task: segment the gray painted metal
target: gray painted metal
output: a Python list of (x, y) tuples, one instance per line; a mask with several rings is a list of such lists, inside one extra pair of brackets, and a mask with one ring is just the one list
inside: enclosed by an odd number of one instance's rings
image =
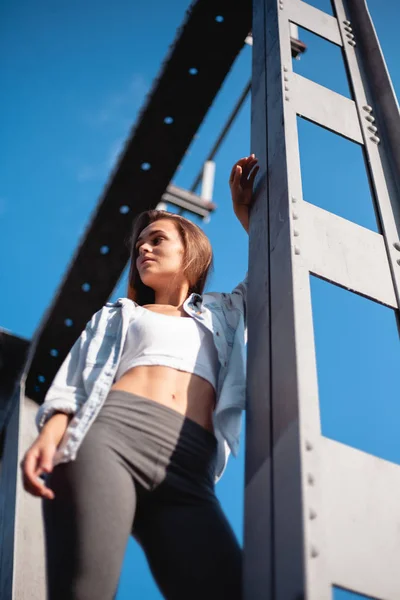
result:
[(369, 92), (384, 143), (387, 148), (386, 156), (389, 162), (387, 166), (391, 171), (391, 175), (395, 182), (398, 198), (400, 194), (400, 129), (399, 106), (374, 26), (365, 0), (345, 0), (344, 4), (358, 46), (367, 87)]
[(5, 433), (3, 458), (1, 463), (0, 496), (0, 599), (11, 600), (12, 596), (12, 591), (14, 567), (15, 514), (16, 500), (16, 491), (18, 472), (18, 443), (20, 408), (18, 390), (13, 395), (11, 402), (12, 410)]
[(216, 205), (208, 199), (203, 198), (189, 191), (174, 185), (170, 184), (162, 196), (162, 202), (171, 203), (195, 214), (197, 214), (203, 217), (207, 217), (211, 211), (215, 209)]
[(251, 124), (251, 148), (258, 158), (260, 168), (255, 185), (255, 202), (250, 219), (249, 260), (248, 326), (249, 338), (247, 368), (245, 479), (244, 518), (244, 598), (248, 600), (273, 599), (273, 531), (271, 478), (272, 474), (271, 439), (270, 375), (269, 254), (269, 209), (266, 171), (267, 165), (266, 76), (267, 68), (265, 50), (266, 24), (265, 2), (256, 0), (253, 4), (253, 44)]
[[(23, 370), (29, 347), (29, 341), (25, 339), (12, 335), (8, 331), (0, 329), (0, 434), (6, 426), (14, 407), (15, 396), (13, 393), (15, 387)], [(1, 458), (1, 449), (0, 451), (0, 460)]]
[(5, 600), (43, 600), (45, 596), (45, 567), (43, 527), (40, 500), (27, 494), (23, 489), (19, 465), (26, 450), (36, 437), (37, 433), (34, 418), (37, 411), (37, 404), (28, 398), (22, 397), (20, 388), (15, 391), (12, 414), (6, 430), (4, 454), (2, 463), (0, 505), (1, 524), (0, 535), (0, 599)]
[(303, 261), (311, 273), (326, 279), (340, 286), (395, 309), (398, 307), (383, 237), (376, 233), (304, 201), (297, 208), (299, 215), (299, 224), (294, 231), (294, 235), (301, 236), (301, 254), (298, 261)]
[(297, 114), (302, 116), (307, 119), (341, 135), (357, 143), (363, 144), (363, 138), (360, 125), (359, 125), (355, 103), (347, 98), (327, 88), (301, 76), (293, 72), (288, 78), (287, 87), (289, 88), (291, 100), (294, 103)]
[(289, 12), (289, 20), (294, 23), (328, 40), (337, 45), (342, 46), (342, 40), (337, 22), (335, 18), (312, 6), (300, 0), (285, 0), (285, 6)]
[[(321, 431), (309, 274), (314, 274), (393, 308), (399, 308), (399, 202), (390, 154), (391, 145), (376, 141), (384, 127), (377, 123), (378, 133), (370, 129), (375, 117), (363, 56), (358, 47), (358, 36), (348, 37), (349, 22), (341, 0), (334, 0), (338, 20), (326, 17), (332, 31), (340, 31), (354, 102), (293, 75), (288, 24), (290, 20), (311, 29), (311, 14), (320, 36), (323, 18), (302, 2), (294, 0), (254, 0), (253, 21), (262, 19), (265, 29), (253, 28), (253, 87), (258, 78), (265, 91), (254, 94), (252, 112), (252, 151), (259, 153), (261, 166), (257, 187), (257, 197), (251, 218), (250, 238), (248, 396), (249, 412), (247, 421), (245, 547), (245, 600), (299, 600), (331, 600), (333, 584), (384, 600), (397, 600), (400, 596), (400, 581), (396, 559), (400, 542), (398, 500), (400, 492), (400, 467), (323, 437)], [(296, 114), (301, 111), (304, 116), (363, 145), (367, 157), (366, 166), (374, 191), (383, 235), (377, 234), (309, 204), (303, 200)], [(263, 532), (273, 534), (269, 545), (257, 535), (258, 523)], [(264, 132), (267, 139), (266, 153), (260, 138)], [(261, 306), (260, 289), (264, 292), (265, 304)], [(257, 453), (257, 442), (266, 450)], [(259, 489), (262, 495), (257, 503), (256, 494)], [(259, 316), (262, 328), (256, 329)], [(262, 78), (262, 64), (267, 78)], [(264, 522), (270, 514), (271, 524)], [(340, 121), (344, 113), (346, 124)]]

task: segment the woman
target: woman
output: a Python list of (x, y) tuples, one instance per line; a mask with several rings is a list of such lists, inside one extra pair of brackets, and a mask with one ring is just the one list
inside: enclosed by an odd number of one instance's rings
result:
[[(43, 498), (49, 600), (111, 600), (115, 594), (128, 538), (131, 533), (142, 546), (155, 579), (165, 599), (241, 599), (241, 550), (215, 496), (214, 483), (222, 474), (230, 451), (237, 453), (241, 414), (245, 399), (245, 360), (244, 355), (246, 284), (242, 283), (230, 294), (202, 294), (212, 259), (211, 247), (204, 233), (190, 221), (163, 211), (149, 211), (138, 216), (133, 229), (128, 297), (108, 304), (93, 316), (61, 367), (36, 417), (40, 434), (21, 462), (25, 490)], [(254, 180), (258, 169), (257, 160), (253, 154), (235, 163), (229, 180), (234, 211), (247, 232)]]

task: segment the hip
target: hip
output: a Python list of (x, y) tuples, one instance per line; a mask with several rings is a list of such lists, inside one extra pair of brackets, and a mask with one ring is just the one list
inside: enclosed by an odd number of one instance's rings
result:
[(217, 441), (214, 435), (194, 421), (168, 407), (146, 398), (120, 390), (111, 390), (107, 397), (89, 432), (89, 439), (85, 443), (91, 443), (90, 438), (98, 443), (105, 445), (118, 455), (138, 482), (146, 489), (154, 489), (164, 482), (168, 482), (173, 487), (185, 487), (189, 483), (204, 482), (213, 488), (214, 483), (217, 452)]
[(216, 394), (212, 385), (200, 376), (168, 367), (156, 365), (154, 366), (138, 366), (129, 370), (112, 386), (111, 391), (123, 391), (152, 400), (175, 411), (197, 423), (209, 431), (213, 433), (213, 415), (216, 399)]

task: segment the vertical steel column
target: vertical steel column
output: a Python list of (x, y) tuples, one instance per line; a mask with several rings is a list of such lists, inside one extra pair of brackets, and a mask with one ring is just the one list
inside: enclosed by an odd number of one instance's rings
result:
[[(262, 0), (254, 2), (253, 29), (254, 41), (253, 86), (265, 86), (265, 92), (253, 96), (252, 129), (252, 150), (259, 154), (262, 168), (259, 176), (265, 183), (252, 216), (250, 252), (250, 269), (249, 378), (249, 403), (250, 418), (247, 430), (247, 444), (251, 446), (247, 453), (247, 517), (246, 554), (258, 555), (258, 571), (254, 576), (263, 585), (245, 598), (297, 599), (306, 594), (311, 582), (315, 599), (329, 598), (329, 593), (318, 584), (324, 580), (324, 557), (319, 550), (323, 544), (321, 522), (307, 516), (318, 505), (319, 487), (318, 453), (314, 442), (319, 432), (319, 412), (308, 270), (302, 267), (297, 208), (302, 198), (300, 166), (298, 156), (296, 117), (290, 90), (292, 66), (289, 23), (284, 0)], [(273, 568), (267, 585), (269, 558), (253, 547), (250, 533), (253, 528), (259, 532), (257, 521), (262, 513), (267, 519), (272, 501), (271, 543)], [(261, 441), (262, 447), (272, 444), (273, 467), (271, 476), (271, 459), (263, 452), (263, 465), (255, 465), (255, 452), (250, 449)], [(263, 491), (263, 503), (251, 490), (258, 478), (263, 479), (257, 484)], [(263, 134), (267, 139), (265, 153), (259, 139)], [(259, 78), (262, 63), (265, 70), (265, 83)], [(260, 331), (258, 315), (263, 315), (265, 324)], [(258, 341), (261, 335), (269, 336), (262, 344)], [(259, 244), (266, 231), (269, 239)], [(263, 418), (259, 418), (257, 408), (260, 404)], [(260, 234), (263, 224), (260, 216), (264, 217), (265, 229)], [(302, 342), (302, 352), (298, 351), (300, 338)], [(253, 304), (261, 304), (256, 313)], [(265, 300), (269, 289), (269, 306)]]
[[(321, 430), (310, 286), (311, 273), (394, 309), (399, 309), (400, 266), (398, 174), (392, 148), (399, 122), (389, 90), (390, 82), (386, 72), (385, 93), (390, 109), (375, 106), (382, 91), (373, 81), (373, 69), (367, 65), (357, 47), (358, 41), (341, 0), (334, 0), (337, 19), (300, 0), (253, 0), (252, 151), (259, 156), (261, 169), (256, 184), (256, 201), (250, 222), (248, 393), (246, 440), (245, 542), (245, 600), (329, 600), (334, 585), (385, 600), (400, 598), (400, 583), (394, 558), (400, 541), (394, 497), (400, 497), (400, 467), (324, 437)], [(384, 235), (375, 233), (308, 203), (303, 199), (296, 116), (300, 115), (362, 146)], [(355, 100), (350, 100), (293, 72), (290, 45), (290, 22), (302, 26), (342, 48)], [(371, 33), (360, 17), (361, 37)], [(390, 140), (383, 133), (394, 126)]]
[(253, 4), (253, 51), (251, 121), (251, 148), (259, 160), (260, 170), (257, 180), (255, 193), (258, 197), (253, 207), (250, 224), (248, 318), (249, 339), (247, 369), (246, 438), (244, 524), (244, 596), (246, 600), (273, 599), (273, 563), (272, 466), (271, 447), (270, 367), (269, 244), (269, 226), (267, 178), (267, 134), (266, 89), (265, 0), (255, 0)]

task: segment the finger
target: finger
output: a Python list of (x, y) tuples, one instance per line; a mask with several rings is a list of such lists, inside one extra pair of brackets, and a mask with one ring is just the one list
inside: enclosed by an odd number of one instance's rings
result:
[(37, 482), (33, 482), (24, 478), (24, 487), (25, 491), (36, 497), (46, 498), (51, 500), (55, 498), (54, 492), (43, 483), (38, 480)]
[(258, 160), (255, 156), (256, 155), (252, 154), (246, 159), (246, 165), (250, 165), (248, 164), (252, 163), (254, 164), (259, 161)]
[(236, 171), (234, 177), (233, 184), (235, 187), (240, 185), (240, 183), (243, 171), (241, 166), (237, 166)]
[(230, 177), (230, 182), (232, 182), (234, 178), (237, 167), (243, 167), (245, 164), (248, 158), (249, 157), (245, 157), (243, 158), (242, 158), (236, 162), (232, 169)]
[(259, 166), (256, 166), (252, 172), (249, 178), (249, 182), (251, 185), (251, 187), (254, 183), (255, 178), (260, 168)]
[(38, 477), (37, 474), (38, 467), (37, 466), (38, 460), (38, 456), (36, 452), (29, 452), (25, 458), (23, 470), (23, 481), (25, 490), (32, 494), (36, 496), (42, 496), (49, 497), (48, 490), (54, 495), (44, 484)]
[(23, 478), (23, 485), (25, 490), (32, 495), (37, 497), (41, 497), (50, 499), (54, 499), (55, 495), (53, 491), (49, 487), (45, 485), (44, 481), (39, 478), (30, 479), (24, 475)]
[(246, 178), (246, 180), (249, 176), (252, 170), (258, 162), (257, 159), (251, 159), (245, 166), (243, 170), (243, 174)]
[(53, 459), (55, 451), (55, 447), (51, 446), (46, 446), (42, 451), (39, 461), (40, 473), (36, 474), (47, 473), (51, 473), (53, 469)]

